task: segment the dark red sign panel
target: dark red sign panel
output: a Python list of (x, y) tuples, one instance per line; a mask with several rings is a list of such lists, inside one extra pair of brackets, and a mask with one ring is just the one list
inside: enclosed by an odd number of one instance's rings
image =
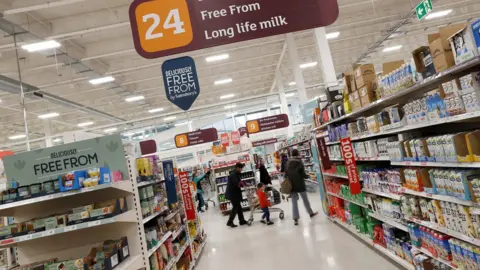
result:
[(331, 168), (332, 164), (328, 154), (327, 148), (324, 137), (319, 137), (318, 139), (317, 137), (317, 142), (319, 150), (320, 158), (322, 165), (322, 169), (324, 170), (328, 170)]
[(214, 128), (208, 128), (210, 129), (205, 129), (187, 133), (179, 134), (175, 136), (175, 143), (177, 148), (181, 148), (205, 143), (213, 142), (218, 140), (218, 133), (216, 129)]
[(247, 128), (245, 127), (241, 127), (237, 130), (240, 132), (240, 136), (248, 135)]
[(252, 146), (254, 147), (266, 145), (276, 143), (279, 141), (275, 138), (272, 138), (270, 139), (263, 140), (252, 142)]
[(129, 14), (135, 47), (138, 53), (145, 58), (155, 58), (238, 42), (293, 32), (327, 26), (335, 22), (339, 14), (339, 10), (337, 0), (201, 0), (136, 0), (131, 3)]
[(185, 211), (186, 215), (186, 218), (188, 221), (195, 220), (195, 207), (190, 187), (188, 172), (179, 172), (179, 179), (181, 192), (184, 204)]
[(251, 120), (246, 122), (247, 130), (249, 134), (253, 134), (266, 131), (277, 129), (284, 128), (289, 126), (289, 122), (288, 115), (286, 114), (278, 114), (280, 115), (269, 116), (271, 117), (266, 117), (254, 120)]
[(157, 145), (155, 140), (146, 140), (148, 141), (143, 141), (139, 143), (141, 152), (142, 155), (146, 155), (156, 153), (157, 151)]
[(355, 156), (353, 146), (350, 138), (345, 138), (340, 141), (341, 143), (341, 148), (343, 157), (345, 164), (351, 192), (353, 195), (361, 193), (361, 186), (359, 177), (357, 169)]

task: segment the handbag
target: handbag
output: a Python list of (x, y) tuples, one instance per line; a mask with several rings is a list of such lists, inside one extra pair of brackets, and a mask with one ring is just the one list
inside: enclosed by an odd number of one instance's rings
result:
[(292, 188), (292, 184), (290, 179), (286, 176), (285, 176), (284, 180), (281, 184), (281, 186), (280, 190), (283, 194), (287, 194), (287, 195), (291, 194)]

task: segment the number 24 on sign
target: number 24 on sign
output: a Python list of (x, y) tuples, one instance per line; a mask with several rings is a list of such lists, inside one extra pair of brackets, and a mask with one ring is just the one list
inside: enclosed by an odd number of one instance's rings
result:
[(135, 13), (135, 19), (138, 26), (139, 39), (142, 49), (147, 52), (154, 52), (177, 48), (185, 46), (191, 43), (193, 39), (193, 34), (188, 7), (185, 0), (167, 0), (163, 1), (152, 1), (143, 3), (136, 8)]

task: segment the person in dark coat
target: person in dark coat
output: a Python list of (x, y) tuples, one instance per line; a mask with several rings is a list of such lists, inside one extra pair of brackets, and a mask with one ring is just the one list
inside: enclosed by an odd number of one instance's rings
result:
[(286, 174), (291, 182), (292, 186), (291, 196), (292, 202), (292, 208), (293, 218), (296, 226), (298, 225), (299, 213), (298, 207), (298, 203), (299, 197), (301, 197), (304, 205), (311, 218), (317, 215), (319, 212), (314, 212), (311, 208), (309, 200), (306, 191), (305, 179), (309, 178), (305, 171), (305, 168), (303, 163), (299, 156), (299, 152), (296, 148), (292, 152), (292, 157), (288, 161), (286, 165)]
[(288, 158), (286, 154), (284, 153), (282, 153), (281, 156), (281, 168), (280, 172), (284, 173), (286, 169), (286, 165), (288, 161)]
[(260, 182), (264, 184), (266, 187), (266, 185), (270, 185), (272, 184), (271, 180), (271, 176), (269, 175), (268, 171), (265, 166), (263, 157), (260, 161), (260, 165), (259, 169), (260, 175)]
[(241, 188), (245, 185), (241, 180), (240, 175), (245, 165), (241, 163), (236, 163), (234, 170), (229, 176), (226, 189), (225, 196), (226, 199), (230, 200), (232, 207), (228, 221), (227, 226), (234, 228), (238, 226), (233, 223), (236, 215), (238, 215), (239, 223), (241, 225), (248, 224), (244, 217), (241, 204), (243, 197)]

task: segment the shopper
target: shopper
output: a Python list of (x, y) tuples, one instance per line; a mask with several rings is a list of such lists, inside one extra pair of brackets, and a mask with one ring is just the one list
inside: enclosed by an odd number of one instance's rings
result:
[(241, 163), (237, 163), (234, 169), (229, 176), (226, 189), (225, 196), (226, 199), (230, 200), (232, 207), (228, 221), (227, 226), (234, 228), (238, 226), (233, 223), (236, 215), (238, 215), (239, 224), (242, 225), (248, 224), (244, 217), (241, 204), (243, 197), (241, 188), (245, 185), (241, 180), (240, 175), (245, 165)]
[(272, 225), (274, 224), (270, 219), (270, 213), (269, 208), (271, 204), (268, 200), (267, 196), (265, 193), (265, 186), (262, 182), (257, 185), (257, 196), (259, 200), (259, 205), (264, 214), (263, 215), (261, 221), (263, 223), (268, 225)]
[(285, 173), (286, 167), (287, 161), (288, 163), (288, 158), (286, 154), (284, 153), (282, 153), (281, 156), (281, 168), (280, 172)]
[(260, 161), (260, 165), (259, 169), (260, 175), (260, 182), (264, 184), (265, 185), (272, 185), (271, 178), (271, 177), (268, 172), (268, 171), (265, 166), (265, 162), (263, 158), (261, 158)]
[(211, 171), (209, 170), (204, 174), (200, 175), (197, 169), (195, 169), (192, 175), (193, 181), (195, 183), (197, 190), (196, 198), (198, 202), (197, 211), (199, 212), (203, 212), (203, 207), (205, 206), (205, 202), (203, 196), (204, 191), (203, 190), (201, 183), (201, 181), (207, 178), (209, 179)]
[(311, 208), (309, 200), (306, 191), (305, 179), (309, 178), (305, 171), (304, 165), (302, 161), (299, 157), (299, 152), (296, 148), (292, 152), (292, 157), (288, 161), (286, 165), (286, 175), (291, 182), (292, 186), (291, 196), (292, 202), (292, 206), (293, 218), (296, 226), (298, 225), (299, 213), (298, 207), (298, 203), (299, 197), (301, 197), (304, 205), (311, 218), (317, 215), (319, 212), (314, 212)]

